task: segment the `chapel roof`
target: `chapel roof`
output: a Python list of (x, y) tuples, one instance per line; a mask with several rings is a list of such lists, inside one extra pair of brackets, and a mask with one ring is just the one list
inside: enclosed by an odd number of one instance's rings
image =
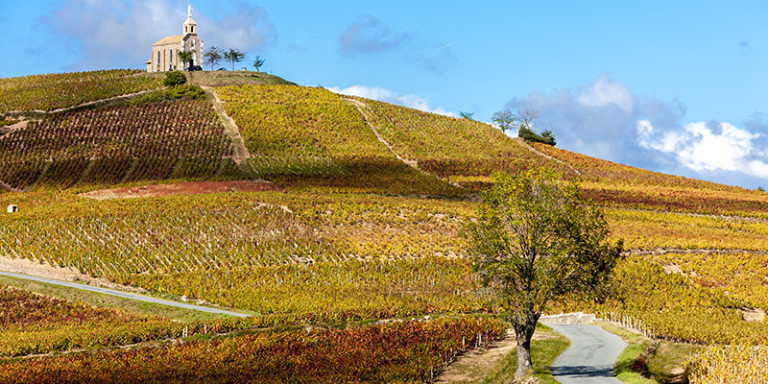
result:
[(185, 37), (185, 35), (179, 35), (175, 36), (172, 36), (166, 37), (163, 39), (152, 45), (154, 46), (158, 45), (173, 44), (181, 43)]

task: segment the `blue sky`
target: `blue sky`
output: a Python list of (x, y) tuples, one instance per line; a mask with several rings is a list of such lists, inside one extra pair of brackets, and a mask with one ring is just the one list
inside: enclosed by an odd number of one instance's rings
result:
[[(768, 1), (485, 1), (469, 2), (423, 1), (194, 1), (193, 14), (206, 47), (237, 48), (249, 54), (241, 66), (248, 66), (257, 53), (267, 60), (261, 69), (303, 85), (325, 87), (446, 114), (472, 112), (477, 120), (489, 121), (494, 112), (504, 108), (538, 110), (537, 130), (553, 130), (560, 147), (630, 165), (752, 188), (768, 185), (768, 22)], [(6, 54), (0, 65), (0, 77), (108, 68), (143, 68), (152, 44), (168, 35), (180, 34), (188, 2), (169, 0), (70, 0), (3, 1), (0, 16), (0, 47)]]

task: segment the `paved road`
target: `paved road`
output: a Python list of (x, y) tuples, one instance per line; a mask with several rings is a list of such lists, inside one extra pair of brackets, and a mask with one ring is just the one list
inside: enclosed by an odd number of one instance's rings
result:
[(220, 309), (189, 304), (175, 301), (160, 299), (142, 295), (105, 288), (63, 281), (28, 275), (0, 271), (0, 275), (62, 286), (95, 292), (108, 295), (139, 301), (193, 310), (204, 312), (229, 315), (239, 317), (249, 317), (250, 315)]
[(613, 365), (620, 354), (628, 345), (620, 337), (608, 332), (596, 325), (550, 325), (555, 331), (567, 337), (571, 342), (570, 347), (557, 358), (551, 368), (552, 375), (563, 384), (622, 384), (613, 374)]

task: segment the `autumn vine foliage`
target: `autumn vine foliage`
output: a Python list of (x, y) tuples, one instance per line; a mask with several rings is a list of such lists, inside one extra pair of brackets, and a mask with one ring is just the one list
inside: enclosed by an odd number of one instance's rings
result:
[(486, 186), (492, 182), (492, 173), (502, 171), (514, 173), (534, 168), (545, 167), (557, 169), (566, 174), (572, 173), (571, 169), (537, 155), (514, 142), (497, 129), (478, 121), (448, 117), (372, 100), (362, 99), (367, 106), (372, 120), (384, 139), (403, 157), (418, 161), (419, 166), (441, 176), (463, 181), (469, 186), (473, 185), (468, 177), (482, 176), (486, 178), (479, 186)]
[(61, 189), (79, 185), (108, 185), (131, 181), (162, 180), (169, 178), (190, 178), (239, 177), (231, 171), (232, 147), (211, 105), (205, 101), (169, 101), (155, 103), (80, 110), (53, 115), (25, 128), (0, 136), (0, 149), (3, 153), (0, 163), (0, 180), (13, 187), (21, 189), (37, 186)]
[(0, 356), (8, 357), (68, 350), (74, 348), (84, 348), (121, 345), (170, 337), (181, 334), (183, 326), (165, 319), (100, 308), (96, 308), (59, 299), (38, 295), (16, 288), (0, 285), (0, 348)]
[(467, 193), (433, 177), (420, 173), (398, 160), (376, 137), (356, 108), (337, 95), (325, 89), (282, 85), (246, 85), (216, 88), (229, 114), (235, 121), (252, 156), (251, 163), (259, 174), (282, 185), (294, 188), (346, 192), (376, 192), (394, 194), (462, 194)]
[(161, 79), (140, 75), (144, 71), (134, 70), (103, 70), (101, 71), (40, 75), (0, 79), (0, 113), (5, 113), (13, 111), (51, 111), (61, 108), (70, 107), (85, 103), (157, 88), (161, 86)]
[(358, 327), (341, 330), (322, 330), (273, 333), (266, 332), (248, 336), (187, 343), (159, 348), (143, 348), (130, 351), (100, 352), (5, 364), (0, 372), (0, 381), (9, 384), (27, 384), (60, 382), (127, 383), (243, 383), (247, 382), (270, 383), (417, 383), (430, 382), (456, 355), (474, 347), (500, 337), (505, 333), (504, 326), (497, 321), (467, 318), (454, 320), (412, 321), (383, 325)]
[(349, 196), (345, 197), (273, 193), (229, 193), (217, 195), (183, 196), (152, 199), (94, 202), (77, 200), (7, 218), (0, 230), (0, 254), (43, 262), (49, 265), (73, 267), (88, 275), (106, 278), (118, 283), (268, 314), (295, 314), (300, 317), (342, 320), (407, 316), (429, 313), (460, 313), (485, 311), (482, 298), (471, 292), (474, 279), (468, 276), (470, 266), (466, 259), (454, 257), (463, 254), (464, 242), (459, 235), (463, 213), (454, 211), (454, 205), (437, 200), (431, 203), (373, 196)]

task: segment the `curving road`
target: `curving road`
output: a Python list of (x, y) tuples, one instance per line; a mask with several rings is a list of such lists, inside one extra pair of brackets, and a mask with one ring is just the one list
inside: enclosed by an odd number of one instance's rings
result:
[(51, 279), (40, 277), (8, 272), (0, 271), (0, 275), (39, 282), (57, 285), (119, 297), (143, 302), (187, 309), (204, 312), (228, 315), (238, 317), (248, 317), (251, 315), (216, 308), (200, 306), (186, 303), (162, 299), (126, 292), (105, 288)]
[(616, 360), (628, 344), (619, 337), (596, 325), (549, 325), (552, 329), (568, 338), (571, 342), (571, 346), (557, 358), (551, 367), (551, 373), (561, 384), (622, 384), (613, 374), (613, 367)]

